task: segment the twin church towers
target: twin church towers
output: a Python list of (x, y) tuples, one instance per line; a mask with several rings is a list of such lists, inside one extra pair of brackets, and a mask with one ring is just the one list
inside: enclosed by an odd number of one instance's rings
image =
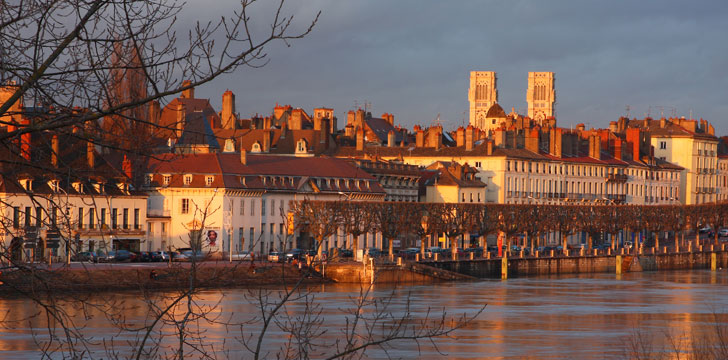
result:
[[(468, 93), (470, 108), (470, 124), (483, 130), (492, 130), (500, 126), (500, 118), (505, 117), (505, 113), (498, 104), (497, 80), (496, 73), (492, 71), (471, 71), (470, 76), (470, 87)], [(546, 119), (554, 116), (555, 93), (554, 78), (554, 72), (528, 72), (528, 81), (527, 97), (528, 111), (527, 116), (539, 123)]]

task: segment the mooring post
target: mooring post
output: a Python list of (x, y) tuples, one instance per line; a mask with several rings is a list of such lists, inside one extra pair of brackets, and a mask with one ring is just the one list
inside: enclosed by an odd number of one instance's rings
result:
[(505, 255), (502, 258), (501, 270), (502, 276), (502, 280), (506, 280), (508, 277), (508, 260), (507, 255), (503, 254)]
[(622, 273), (622, 256), (617, 254), (615, 262), (616, 261), (615, 266), (616, 264), (616, 275), (621, 275)]
[(717, 269), (717, 254), (714, 252), (712, 252), (711, 255), (711, 271), (716, 271)]

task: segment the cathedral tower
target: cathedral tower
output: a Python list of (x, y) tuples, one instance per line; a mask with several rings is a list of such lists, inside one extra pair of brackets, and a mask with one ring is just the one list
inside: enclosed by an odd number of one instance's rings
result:
[(527, 101), (528, 105), (528, 117), (535, 120), (539, 123), (550, 117), (554, 117), (555, 92), (554, 77), (554, 72), (529, 72), (528, 79)]
[(485, 121), (487, 113), (491, 106), (497, 102), (497, 96), (496, 81), (497, 83), (496, 73), (492, 71), (470, 71), (470, 87), (468, 93), (468, 98), (470, 106), (469, 123), (474, 126), (483, 129), (485, 128)]

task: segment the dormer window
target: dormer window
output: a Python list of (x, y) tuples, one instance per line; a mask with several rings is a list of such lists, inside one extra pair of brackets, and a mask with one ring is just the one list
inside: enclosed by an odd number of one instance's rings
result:
[(28, 192), (31, 192), (32, 190), (32, 180), (30, 179), (23, 179), (19, 181), (21, 182), (20, 183), (22, 187), (22, 188)]
[(153, 180), (153, 174), (147, 174), (145, 178), (145, 185), (150, 186)]
[(251, 152), (256, 153), (260, 153), (261, 151), (261, 147), (260, 143), (256, 142), (252, 145)]
[(73, 185), (74, 190), (79, 193), (83, 193), (83, 185), (82, 183), (77, 181), (78, 182), (74, 182)]
[(163, 184), (166, 186), (170, 184), (171, 180), (171, 175), (163, 175)]
[(101, 194), (102, 192), (102, 185), (99, 183), (93, 183), (93, 186), (96, 193)]
[(192, 175), (188, 174), (185, 174), (183, 180), (184, 185), (188, 186), (191, 185), (192, 179)]
[(48, 182), (49, 186), (53, 192), (58, 192), (59, 190), (59, 180), (51, 180)]
[(307, 153), (307, 145), (305, 140), (304, 139), (300, 139), (297, 143), (296, 148), (296, 153)]
[(214, 176), (206, 176), (205, 180), (206, 186), (210, 186), (212, 185), (214, 180)]

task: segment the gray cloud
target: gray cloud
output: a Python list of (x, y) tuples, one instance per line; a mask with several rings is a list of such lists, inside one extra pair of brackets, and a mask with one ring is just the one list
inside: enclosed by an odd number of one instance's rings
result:
[[(660, 115), (659, 105), (670, 116), (674, 107), (678, 115), (702, 117), (712, 122), (721, 134), (728, 132), (728, 103), (728, 50), (726, 46), (728, 4), (723, 1), (516, 1), (372, 1), (303, 0), (290, 2), (288, 8), (301, 21), (311, 18), (318, 8), (323, 11), (320, 23), (309, 37), (291, 43), (291, 47), (275, 44), (269, 48), (270, 63), (262, 69), (243, 68), (197, 91), (198, 96), (208, 97), (219, 108), (221, 93), (228, 88), (237, 94), (237, 110), (245, 116), (255, 113), (269, 113), (276, 102), (302, 107), (308, 110), (318, 106), (332, 106), (340, 118), (357, 103), (371, 102), (374, 114), (395, 113), (395, 121), (410, 128), (415, 124), (429, 124), (439, 113), (445, 126), (451, 128), (462, 123), (467, 106), (468, 75), (470, 70), (492, 70), (498, 73), (499, 101), (504, 108), (525, 109), (527, 71), (552, 71), (556, 72), (557, 116), (562, 127), (584, 122), (595, 127), (607, 127), (609, 122), (625, 114), (625, 106), (631, 106), (631, 116), (644, 116), (650, 109), (652, 117)], [(215, 2), (215, 7), (189, 4), (195, 18), (216, 16), (235, 7), (235, 2)], [(265, 30), (262, 22), (256, 29)]]

